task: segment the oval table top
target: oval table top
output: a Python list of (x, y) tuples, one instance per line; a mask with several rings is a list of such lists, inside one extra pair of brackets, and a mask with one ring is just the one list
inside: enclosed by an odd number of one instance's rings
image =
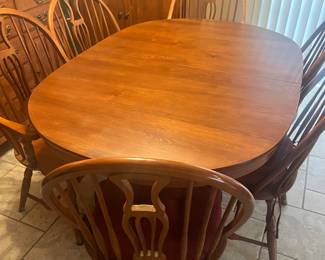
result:
[(183, 20), (164, 20), (147, 22), (127, 28), (109, 37), (62, 66), (42, 82), (33, 92), (29, 102), (29, 115), (34, 126), (50, 144), (85, 158), (105, 157), (141, 157), (165, 159), (184, 162), (213, 169), (237, 169), (229, 175), (239, 177), (262, 165), (290, 126), (297, 108), (302, 75), (302, 55), (299, 47), (291, 40), (279, 34), (253, 26), (235, 23), (219, 23), (207, 21)]

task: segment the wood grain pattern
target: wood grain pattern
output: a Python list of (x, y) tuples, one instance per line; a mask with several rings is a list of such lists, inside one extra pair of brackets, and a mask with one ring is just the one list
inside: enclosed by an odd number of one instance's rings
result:
[(181, 20), (166, 20), (149, 22), (130, 27), (119, 32), (99, 43), (68, 63), (48, 77), (33, 93), (29, 103), (29, 112), (31, 120), (35, 127), (48, 142), (86, 158), (113, 156), (142, 157), (168, 159), (199, 165), (212, 169), (239, 166), (239, 170), (232, 175), (237, 177), (261, 166), (269, 157), (270, 153), (285, 134), (295, 114), (298, 104), (302, 73), (302, 55), (300, 49), (295, 43), (281, 35), (252, 26), (234, 23), (218, 23), (207, 21)]

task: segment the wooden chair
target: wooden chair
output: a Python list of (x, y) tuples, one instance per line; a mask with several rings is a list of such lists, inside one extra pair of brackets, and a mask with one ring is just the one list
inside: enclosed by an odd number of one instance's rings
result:
[(302, 47), (303, 57), (304, 55), (303, 80), (301, 96), (301, 101), (309, 92), (307, 87), (309, 83), (319, 71), (323, 65), (325, 60), (325, 20), (316, 30), (311, 36), (305, 43)]
[[(228, 237), (248, 220), (254, 209), (254, 199), (248, 190), (232, 178), (210, 170), (175, 162), (150, 159), (126, 158), (117, 158), (113, 159), (92, 159), (69, 164), (55, 170), (43, 179), (42, 192), (45, 201), (71, 223), (73, 227), (79, 229), (84, 237), (85, 243), (93, 259), (217, 259), (222, 253), (226, 245)], [(232, 195), (222, 214), (221, 209), (221, 191)], [(231, 213), (237, 201), (241, 203), (236, 215)], [(72, 192), (66, 192), (68, 186)]]
[[(39, 169), (45, 174), (62, 164), (70, 161), (55, 155), (36, 133), (29, 122), (27, 112), (27, 103), (33, 88), (50, 73), (68, 60), (59, 44), (50, 36), (50, 32), (36, 19), (23, 12), (11, 9), (0, 8), (0, 30), (1, 36), (0, 49), (0, 108), (2, 117), (0, 117), (0, 129), (13, 147), (17, 160), (26, 167), (21, 192), (21, 196), (19, 210), (24, 211), (27, 196), (40, 202), (40, 199), (29, 193), (29, 189), (33, 170)], [(23, 51), (16, 51), (19, 49)]]
[(66, 0), (51, 0), (48, 14), (49, 28), (52, 33), (57, 39), (63, 47), (69, 58), (73, 58), (83, 51), (89, 48), (96, 43), (102, 40), (108, 36), (113, 32), (121, 30), (112, 12), (103, 0), (74, 0), (70, 1)]
[[(172, 0), (169, 11), (168, 15), (168, 19), (172, 19), (175, 14), (175, 10), (180, 10), (179, 16), (182, 18), (207, 19), (212, 20), (234, 22), (245, 22), (246, 16), (246, 0), (200, 0), (196, 1), (190, 0)], [(178, 2), (179, 8), (176, 9), (175, 7)], [(189, 10), (196, 10), (194, 13)]]
[(310, 152), (317, 141), (320, 135), (325, 129), (325, 69), (324, 69), (313, 78), (309, 83), (310, 95), (307, 96), (309, 100), (306, 105), (301, 105), (298, 115), (287, 134), (280, 143), (270, 160), (263, 166), (255, 172), (238, 180), (247, 187), (253, 194), (256, 200), (265, 200), (267, 204), (266, 225), (267, 239), (267, 243), (263, 243), (258, 241), (254, 241), (234, 234), (231, 238), (245, 241), (268, 247), (270, 259), (272, 260), (276, 259), (276, 239), (278, 236), (278, 227), (280, 214), (276, 225), (274, 209), (277, 201), (280, 203), (282, 198), (295, 182), (297, 176), (298, 170)]

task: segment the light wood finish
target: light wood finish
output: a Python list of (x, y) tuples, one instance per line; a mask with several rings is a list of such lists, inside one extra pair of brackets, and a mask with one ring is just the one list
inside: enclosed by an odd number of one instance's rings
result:
[(180, 17), (184, 18), (205, 19), (213, 20), (217, 21), (240, 22), (245, 22), (246, 16), (246, 0), (172, 0), (169, 11), (168, 15), (168, 19), (175, 18), (175, 15), (179, 13), (175, 8), (177, 1), (180, 6)]
[(107, 157), (112, 156), (158, 158), (179, 161), (212, 169), (223, 168), (227, 174), (237, 177), (253, 171), (265, 163), (278, 143), (287, 131), (294, 117), (298, 104), (302, 71), (302, 55), (299, 47), (290, 40), (278, 34), (252, 26), (236, 23), (218, 23), (207, 21), (179, 20), (165, 20), (144, 23), (127, 28), (101, 42), (66, 64), (59, 70), (50, 75), (33, 93), (29, 103), (29, 113), (32, 123), (45, 139), (54, 146), (86, 158)]
[(302, 51), (304, 56), (304, 61), (303, 74), (304, 72), (302, 87), (301, 100), (309, 93), (309, 89), (307, 87), (309, 83), (319, 71), (322, 67), (324, 63), (325, 59), (325, 20), (315, 31), (302, 47)]
[[(276, 260), (276, 240), (278, 236), (278, 230), (279, 216), (276, 226), (274, 209), (276, 202), (280, 203), (283, 196), (291, 188), (295, 181), (300, 167), (325, 129), (325, 68), (320, 73), (311, 80), (309, 88), (312, 90), (307, 97), (310, 99), (301, 109), (287, 134), (283, 139), (272, 157), (264, 166), (253, 173), (239, 180), (251, 190), (256, 200), (265, 200), (267, 203), (266, 225), (267, 237), (267, 243), (263, 245), (268, 247), (270, 259)], [(248, 240), (241, 237), (235, 236), (234, 239)], [(260, 242), (256, 241), (254, 243), (260, 244)]]
[[(23, 12), (11, 9), (2, 8), (0, 11), (0, 33), (2, 38), (0, 54), (0, 71), (4, 79), (0, 85), (0, 109), (3, 117), (0, 117), (0, 130), (12, 145), (16, 156), (19, 162), (26, 166), (21, 194), (20, 211), (24, 210), (27, 197), (38, 199), (29, 193), (29, 188), (33, 170), (38, 169), (40, 165), (38, 161), (41, 151), (42, 155), (46, 144), (36, 140), (39, 137), (32, 128), (28, 120), (27, 109), (27, 103), (33, 88), (50, 73), (67, 61), (67, 58), (57, 42), (51, 38), (48, 30), (36, 19)], [(16, 34), (16, 38), (8, 37), (8, 25), (12, 27), (11, 35)]]
[(66, 0), (62, 1), (58, 0), (51, 0), (48, 16), (50, 30), (55, 36), (61, 44), (70, 58), (74, 57), (83, 51), (89, 48), (96, 43), (104, 39), (112, 33), (120, 30), (119, 26), (113, 14), (103, 0), (78, 0), (70, 1)]
[[(231, 197), (226, 206), (224, 213), (216, 229), (216, 233), (211, 235), (210, 249), (208, 259), (215, 259), (222, 254), (229, 236), (248, 220), (254, 210), (254, 199), (248, 190), (233, 179), (222, 174), (209, 170), (175, 162), (150, 159), (130, 158), (119, 158), (115, 159), (92, 159), (66, 165), (57, 169), (45, 177), (42, 186), (42, 193), (45, 200), (52, 208), (58, 210), (73, 226), (81, 231), (93, 258), (94, 259), (122, 259), (126, 249), (121, 246), (121, 234), (116, 231), (118, 227), (113, 225), (111, 208), (106, 200), (102, 188), (103, 183), (112, 182), (122, 191), (125, 197), (122, 218), (119, 222), (133, 247), (133, 259), (173, 259), (178, 253), (165, 251), (164, 246), (169, 233), (177, 227), (170, 226), (169, 219), (172, 217), (160, 196), (163, 190), (169, 187), (178, 187), (184, 195), (185, 199), (184, 212), (184, 217), (179, 224), (183, 225), (182, 236), (173, 238), (173, 243), (180, 242), (181, 248), (178, 248), (182, 259), (202, 259), (202, 252), (208, 233), (212, 231), (207, 229), (213, 206), (216, 202), (217, 193), (221, 191)], [(201, 220), (196, 220), (200, 230), (195, 236), (194, 255), (188, 254), (189, 226), (190, 219), (193, 218), (191, 211), (192, 203), (192, 192), (198, 187), (206, 186), (209, 190), (207, 199), (202, 206)], [(146, 197), (147, 204), (140, 204), (134, 199), (138, 196), (133, 185), (144, 182), (151, 190)], [(93, 213), (93, 203), (97, 201), (109, 235), (109, 246), (105, 240), (102, 227), (98, 226), (98, 221)], [(76, 195), (78, 208), (64, 188), (70, 186)], [(230, 214), (237, 202), (241, 203), (237, 215)], [(82, 182), (91, 183), (91, 187), (86, 196)], [(151, 232), (144, 232), (149, 225)], [(130, 219), (134, 219), (135, 225), (131, 224)]]

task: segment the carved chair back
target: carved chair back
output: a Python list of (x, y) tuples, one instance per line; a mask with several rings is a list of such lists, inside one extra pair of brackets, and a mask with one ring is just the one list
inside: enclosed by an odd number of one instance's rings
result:
[(48, 16), (49, 26), (50, 30), (63, 47), (69, 58), (73, 58), (83, 51), (89, 48), (96, 43), (104, 39), (112, 33), (120, 30), (119, 26), (112, 12), (103, 0), (52, 0), (50, 4)]
[(255, 186), (253, 192), (257, 194), (266, 190), (271, 191), (276, 195), (280, 195), (286, 193), (292, 186), (296, 179), (298, 170), (310, 152), (320, 136), (325, 131), (325, 69), (319, 72), (309, 84), (310, 91), (305, 101), (300, 104), (298, 114), (286, 136), (279, 145), (277, 150), (270, 161), (268, 171), (270, 174)]
[[(180, 163), (160, 160), (129, 158), (119, 158), (115, 159), (92, 159), (70, 164), (55, 170), (44, 178), (42, 186), (42, 193), (45, 200), (53, 208), (59, 211), (76, 228), (80, 230), (94, 259), (122, 259), (127, 248), (120, 244), (122, 232), (133, 250), (130, 250), (131, 255), (129, 259), (178, 259), (200, 259), (207, 239), (208, 227), (214, 205), (220, 191), (230, 194), (231, 197), (218, 224), (210, 244), (209, 259), (216, 254), (220, 255), (225, 247), (227, 238), (243, 224), (247, 221), (252, 213), (254, 206), (253, 197), (247, 189), (232, 178), (213, 171)], [(178, 227), (171, 226), (173, 217), (168, 207), (164, 202), (162, 195), (166, 189), (174, 187), (179, 190), (184, 198), (182, 205), (178, 204), (181, 220)], [(191, 208), (195, 206), (192, 201), (195, 191), (199, 187), (206, 187), (208, 192), (204, 201), (200, 202), (199, 211), (200, 221), (195, 222), (195, 226), (198, 226), (198, 231), (195, 235), (195, 245), (189, 245), (192, 214)], [(122, 193), (121, 219), (113, 223), (112, 207), (117, 207), (116, 203), (110, 207), (102, 185), (106, 183), (112, 183), (114, 187)], [(174, 248), (172, 257), (165, 252), (165, 246), (173, 229), (182, 227), (178, 239), (173, 241), (173, 246), (179, 242), (180, 248)], [(96, 200), (105, 228), (100, 228), (92, 210), (94, 203)], [(240, 208), (237, 214), (231, 214), (236, 202), (240, 202)], [(148, 188), (144, 198), (139, 199), (138, 193), (144, 190), (144, 186)], [(109, 242), (105, 241), (103, 232), (106, 228)], [(69, 187), (74, 192), (66, 192), (65, 187)], [(88, 187), (86, 192), (82, 183), (87, 183)], [(135, 187), (141, 184), (143, 188), (139, 190)], [(195, 253), (189, 256), (189, 250)], [(172, 199), (177, 199), (175, 195)]]
[[(311, 36), (305, 43), (302, 47), (303, 56), (304, 56), (303, 78), (302, 91), (304, 87), (308, 84), (319, 71), (323, 65), (325, 60), (325, 20), (316, 30)], [(303, 97), (308, 93), (303, 93), (302, 97)]]
[(41, 81), (57, 68), (67, 61), (67, 58), (59, 44), (52, 38), (50, 32), (36, 19), (23, 12), (11, 9), (0, 8), (0, 71), (1, 75), (0, 82), (0, 104), (1, 116), (0, 128), (6, 137), (13, 145), (17, 154), (21, 155), (23, 159), (27, 159), (26, 150), (23, 146), (21, 139), (22, 135), (5, 126), (10, 124), (20, 132), (26, 131), (19, 124), (15, 125), (14, 122), (19, 123), (24, 123), (28, 124), (27, 115), (27, 103), (33, 88)]
[[(246, 17), (246, 0), (200, 0), (196, 1), (186, 0), (179, 0), (180, 12), (180, 17), (186, 18), (203, 19), (222, 21), (237, 22), (244, 22)], [(173, 16), (177, 0), (171, 2), (171, 8), (170, 8), (168, 17), (170, 20)], [(192, 13), (189, 9), (196, 10), (196, 13)]]

